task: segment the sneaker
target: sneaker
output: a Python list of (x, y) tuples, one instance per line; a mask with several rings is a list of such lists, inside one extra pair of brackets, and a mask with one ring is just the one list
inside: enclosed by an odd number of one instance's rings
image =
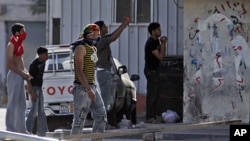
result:
[(156, 119), (154, 118), (150, 118), (145, 121), (147, 123), (156, 123)]

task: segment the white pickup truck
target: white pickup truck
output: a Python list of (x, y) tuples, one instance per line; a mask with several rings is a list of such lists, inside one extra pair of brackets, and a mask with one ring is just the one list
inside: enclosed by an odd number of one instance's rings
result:
[[(73, 96), (71, 91), (73, 87), (74, 76), (73, 55), (69, 45), (47, 45), (49, 56), (48, 60), (46, 62), (44, 75), (43, 79), (44, 79), (43, 83), (44, 103), (45, 113), (46, 113), (49, 131), (53, 131), (59, 128), (71, 128), (71, 125), (73, 117)], [(131, 75), (131, 79), (128, 74), (126, 66), (120, 64), (120, 63), (117, 59), (113, 58), (113, 74), (112, 93), (109, 98), (112, 99), (109, 104), (111, 108), (107, 110), (109, 118), (117, 125), (122, 119), (124, 114), (128, 118), (135, 122), (136, 122), (136, 88), (133, 81), (139, 80), (139, 75)], [(29, 94), (26, 94), (27, 104), (27, 112), (28, 114), (31, 105), (30, 98)]]

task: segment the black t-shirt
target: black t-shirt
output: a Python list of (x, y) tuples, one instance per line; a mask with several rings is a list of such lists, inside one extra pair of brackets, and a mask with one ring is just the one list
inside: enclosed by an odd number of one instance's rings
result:
[(32, 77), (33, 75), (33, 79), (31, 79), (31, 82), (32, 86), (36, 86), (41, 87), (43, 82), (43, 75), (45, 66), (45, 62), (39, 62), (37, 57), (30, 65), (29, 68), (29, 72)]
[(155, 40), (151, 37), (149, 37), (146, 43), (145, 48), (145, 68), (147, 68), (149, 70), (154, 70), (158, 69), (160, 61), (153, 55), (152, 51), (157, 50), (159, 49), (160, 43), (158, 39), (156, 40)]

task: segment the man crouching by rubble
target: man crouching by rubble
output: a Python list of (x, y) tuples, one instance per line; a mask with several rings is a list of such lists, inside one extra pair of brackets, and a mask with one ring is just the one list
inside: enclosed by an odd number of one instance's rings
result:
[[(72, 126), (71, 135), (77, 134), (81, 134), (88, 112), (91, 111), (91, 114), (94, 121), (93, 126), (92, 132), (97, 133), (104, 132), (105, 130), (107, 120), (107, 116), (103, 101), (101, 96), (98, 92), (96, 88), (95, 77), (95, 64), (98, 60), (97, 55), (97, 48), (93, 45), (95, 45), (96, 41), (100, 36), (100, 32), (99, 27), (95, 24), (89, 24), (84, 27), (82, 32), (80, 36), (81, 40), (71, 44), (74, 46), (72, 47), (74, 54), (74, 59), (75, 77), (73, 91), (72, 89), (74, 104), (74, 118)], [(103, 140), (101, 139), (92, 139), (95, 140)]]

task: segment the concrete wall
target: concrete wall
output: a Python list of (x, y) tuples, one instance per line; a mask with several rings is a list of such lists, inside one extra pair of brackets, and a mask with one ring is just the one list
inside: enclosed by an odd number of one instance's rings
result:
[(185, 70), (184, 81), (184, 114), (183, 122), (197, 122), (240, 119), (248, 124), (249, 120), (249, 109), (250, 77), (249, 78), (250, 70), (249, 30), (250, 28), (250, 1), (242, 0), (212, 0), (208, 1), (200, 0), (184, 0), (184, 66)]

